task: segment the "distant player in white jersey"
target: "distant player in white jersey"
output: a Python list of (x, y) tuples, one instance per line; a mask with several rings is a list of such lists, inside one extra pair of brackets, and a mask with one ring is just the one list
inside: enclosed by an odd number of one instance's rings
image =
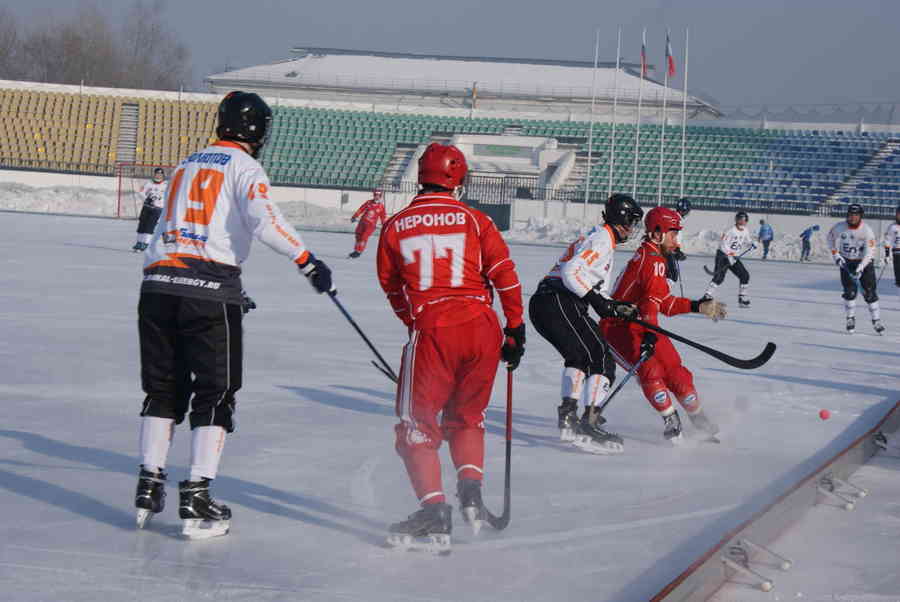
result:
[[(589, 307), (593, 307), (600, 318), (618, 317), (623, 318), (636, 317), (637, 309), (633, 304), (613, 300), (610, 294), (615, 246), (627, 240), (643, 216), (643, 211), (629, 195), (615, 193), (607, 200), (603, 214), (605, 224), (596, 226), (586, 235), (573, 242), (551, 270), (541, 281), (529, 304), (529, 316), (536, 330), (557, 349), (564, 361), (561, 391), (562, 403), (558, 408), (558, 424), (561, 440), (573, 442), (576, 446), (593, 453), (607, 454), (623, 452), (622, 438), (601, 428), (606, 421), (595, 409), (605, 400), (615, 377), (615, 364), (608, 345), (599, 331), (597, 322), (589, 316)], [(579, 421), (577, 414), (579, 398), (584, 400), (585, 410)]]
[[(179, 483), (180, 502), (179, 513), (184, 523), (182, 533), (189, 538), (206, 538), (228, 533), (231, 509), (210, 497), (210, 482), (216, 477), (226, 434), (234, 431), (235, 394), (242, 386), (242, 307), (241, 265), (247, 258), (254, 238), (293, 261), (318, 292), (334, 294), (329, 268), (308, 251), (299, 235), (269, 198), (270, 182), (257, 157), (271, 129), (272, 112), (257, 94), (231, 91), (219, 104), (217, 133), (219, 141), (183, 160), (172, 175), (163, 214), (146, 253), (138, 312), (142, 387), (146, 394), (141, 411), (140, 451), (142, 460), (135, 500), (139, 528), (164, 506), (165, 468), (175, 426), (183, 421), (188, 409), (192, 435), (190, 477)], [(184, 388), (189, 385), (190, 403)]]
[(885, 232), (883, 241), (885, 256), (885, 262), (892, 258), (895, 280), (895, 284), (900, 297), (900, 205), (898, 205), (895, 214), (895, 223), (890, 225)]
[(861, 205), (853, 203), (848, 206), (846, 220), (838, 223), (829, 231), (828, 240), (833, 258), (840, 271), (846, 314), (846, 329), (849, 334), (855, 332), (855, 308), (858, 289), (862, 287), (864, 300), (868, 305), (874, 330), (881, 335), (885, 329), (881, 321), (876, 284), (874, 265), (876, 242), (875, 236), (871, 228), (862, 221), (864, 211)]
[(748, 251), (757, 247), (751, 240), (751, 234), (747, 226), (749, 219), (747, 212), (741, 211), (735, 215), (735, 225), (722, 234), (719, 250), (717, 250), (713, 277), (704, 295), (703, 299), (710, 299), (715, 298), (717, 288), (724, 280), (726, 273), (730, 270), (740, 281), (738, 303), (740, 307), (748, 307), (750, 303), (749, 295), (747, 291), (750, 279), (749, 273), (739, 257)]
[(163, 200), (166, 188), (165, 170), (158, 167), (153, 170), (152, 179), (143, 185), (139, 195), (143, 203), (138, 222), (136, 244), (131, 248), (135, 252), (142, 252), (147, 248), (163, 207)]

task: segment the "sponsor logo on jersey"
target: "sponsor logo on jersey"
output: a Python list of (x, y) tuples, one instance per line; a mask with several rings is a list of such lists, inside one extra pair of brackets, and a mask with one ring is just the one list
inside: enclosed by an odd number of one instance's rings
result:
[(188, 286), (213, 290), (217, 290), (221, 287), (221, 283), (202, 279), (179, 276), (173, 276), (165, 274), (149, 274), (144, 276), (144, 281), (149, 281)]
[(455, 212), (453, 213), (444, 213), (432, 214), (428, 213), (423, 215), (418, 214), (405, 217), (395, 220), (395, 228), (396, 232), (401, 232), (408, 229), (413, 229), (420, 225), (427, 227), (438, 226), (444, 226), (465, 225), (466, 221), (466, 212)]

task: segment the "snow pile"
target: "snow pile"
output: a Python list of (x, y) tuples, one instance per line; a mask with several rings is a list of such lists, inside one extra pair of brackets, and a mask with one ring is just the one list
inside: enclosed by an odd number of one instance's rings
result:
[(326, 208), (303, 201), (294, 201), (290, 202), (279, 202), (278, 205), (287, 221), (301, 229), (310, 229), (351, 232), (355, 230), (356, 225), (350, 222), (350, 215), (334, 208)]
[[(589, 230), (593, 225), (586, 226), (582, 220), (571, 218), (548, 219), (532, 217), (526, 222), (514, 226), (505, 236), (509, 242), (556, 245), (567, 245)], [(719, 245), (721, 237), (721, 231), (705, 229), (692, 232), (689, 227), (681, 235), (682, 248), (686, 254), (702, 256), (714, 255)], [(799, 261), (802, 244), (799, 235), (780, 235), (775, 238), (771, 244), (768, 257), (774, 260)], [(814, 234), (811, 240), (811, 260), (816, 261), (832, 261), (825, 234), (820, 230)], [(628, 242), (617, 247), (624, 250), (636, 248), (642, 236), (642, 231), (637, 231)], [(747, 253), (748, 258), (760, 258), (762, 254), (762, 243), (756, 242), (758, 248)]]
[[(71, 186), (34, 187), (18, 183), (0, 183), (0, 209), (23, 211), (71, 214), (112, 217), (116, 215), (117, 195), (116, 190), (99, 189)], [(135, 207), (129, 205), (121, 209), (126, 216), (136, 215)]]

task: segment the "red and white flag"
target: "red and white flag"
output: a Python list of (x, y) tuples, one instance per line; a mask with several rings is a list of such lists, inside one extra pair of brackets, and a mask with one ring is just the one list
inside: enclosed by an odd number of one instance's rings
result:
[(668, 72), (668, 77), (674, 77), (676, 73), (676, 69), (674, 57), (673, 57), (669, 33), (669, 31), (667, 28), (666, 45), (666, 60)]
[(641, 78), (646, 77), (647, 70), (646, 51), (646, 29), (644, 29), (642, 33), (641, 63)]

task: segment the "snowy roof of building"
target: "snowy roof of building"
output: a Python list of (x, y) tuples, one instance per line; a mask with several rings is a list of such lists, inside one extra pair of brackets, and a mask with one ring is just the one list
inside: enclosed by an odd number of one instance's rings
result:
[[(276, 88), (332, 88), (404, 93), (412, 91), (428, 94), (471, 94), (474, 87), (479, 96), (534, 97), (591, 99), (593, 89), (598, 99), (612, 99), (617, 87), (619, 100), (629, 102), (637, 100), (641, 83), (639, 63), (621, 62), (617, 77), (616, 63), (603, 62), (595, 72), (592, 62), (541, 59), (448, 56), (351, 50), (311, 47), (295, 47), (296, 58), (214, 74), (206, 79), (213, 84), (238, 84), (243, 83)], [(643, 101), (652, 104), (662, 102), (664, 85), (660, 82), (645, 77), (643, 88)], [(671, 102), (682, 102), (682, 91), (669, 88), (667, 99)], [(689, 95), (688, 103), (707, 104)]]

